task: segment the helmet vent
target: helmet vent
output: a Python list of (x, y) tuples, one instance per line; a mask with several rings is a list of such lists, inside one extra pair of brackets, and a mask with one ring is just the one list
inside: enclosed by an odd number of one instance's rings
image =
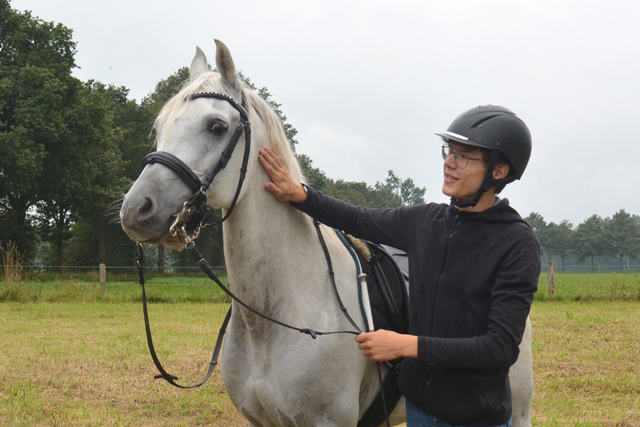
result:
[(472, 125), (471, 128), (475, 128), (479, 127), (486, 122), (491, 119), (500, 115), (498, 114), (494, 115), (490, 115), (492, 116), (485, 117)]

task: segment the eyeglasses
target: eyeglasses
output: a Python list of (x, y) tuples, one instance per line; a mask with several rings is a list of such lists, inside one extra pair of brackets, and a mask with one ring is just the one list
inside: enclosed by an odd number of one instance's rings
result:
[(471, 158), (463, 154), (459, 151), (454, 149), (448, 144), (444, 144), (442, 147), (442, 154), (443, 160), (447, 159), (449, 155), (453, 155), (456, 164), (459, 168), (463, 169), (467, 167), (470, 160), (486, 162), (486, 160), (482, 159), (475, 158)]

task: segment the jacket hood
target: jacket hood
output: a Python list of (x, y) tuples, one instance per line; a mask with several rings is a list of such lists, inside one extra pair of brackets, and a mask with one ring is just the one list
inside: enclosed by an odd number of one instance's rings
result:
[[(500, 223), (511, 222), (509, 223), (517, 222), (521, 222), (529, 226), (517, 211), (510, 206), (508, 199), (502, 197), (494, 206), (481, 212), (471, 212), (459, 211), (461, 220), (468, 221), (477, 221), (489, 223), (502, 222)], [(449, 209), (458, 210), (452, 204)]]

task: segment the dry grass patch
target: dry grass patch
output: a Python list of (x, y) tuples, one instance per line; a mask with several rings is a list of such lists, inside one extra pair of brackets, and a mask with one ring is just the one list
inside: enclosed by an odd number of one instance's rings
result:
[(533, 411), (535, 418), (533, 424), (541, 426), (593, 426), (600, 425), (623, 426), (640, 426), (640, 304), (631, 302), (595, 302), (591, 303), (535, 303), (531, 314), (534, 330), (534, 372), (536, 383)]
[[(184, 391), (154, 379), (155, 369), (149, 356), (145, 339), (140, 306), (136, 304), (117, 305), (92, 303), (79, 305), (46, 303), (42, 304), (4, 304), (0, 306), (0, 336), (11, 338), (0, 343), (0, 418), (9, 426), (184, 426), (213, 425), (246, 426), (226, 395), (218, 372), (200, 389)], [(224, 314), (223, 305), (177, 305), (155, 305), (151, 308), (159, 355), (169, 371), (181, 377), (181, 383), (189, 384), (199, 381), (206, 371), (217, 332), (216, 324), (220, 323)]]

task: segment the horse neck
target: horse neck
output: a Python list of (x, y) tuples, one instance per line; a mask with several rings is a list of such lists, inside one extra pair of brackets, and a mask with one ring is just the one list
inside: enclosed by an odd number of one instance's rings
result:
[[(282, 293), (296, 292), (295, 288), (288, 290), (286, 284), (291, 276), (299, 276), (292, 269), (305, 269), (304, 257), (308, 255), (310, 242), (317, 238), (311, 219), (286, 203), (279, 202), (264, 189), (264, 182), (254, 182), (249, 184), (246, 192), (223, 227), (223, 234), (226, 264), (230, 282), (233, 286), (240, 285), (239, 292), (252, 293), (269, 292), (270, 298)], [(259, 283), (263, 284), (276, 283), (283, 284), (283, 286), (260, 286), (243, 289), (242, 283)]]

